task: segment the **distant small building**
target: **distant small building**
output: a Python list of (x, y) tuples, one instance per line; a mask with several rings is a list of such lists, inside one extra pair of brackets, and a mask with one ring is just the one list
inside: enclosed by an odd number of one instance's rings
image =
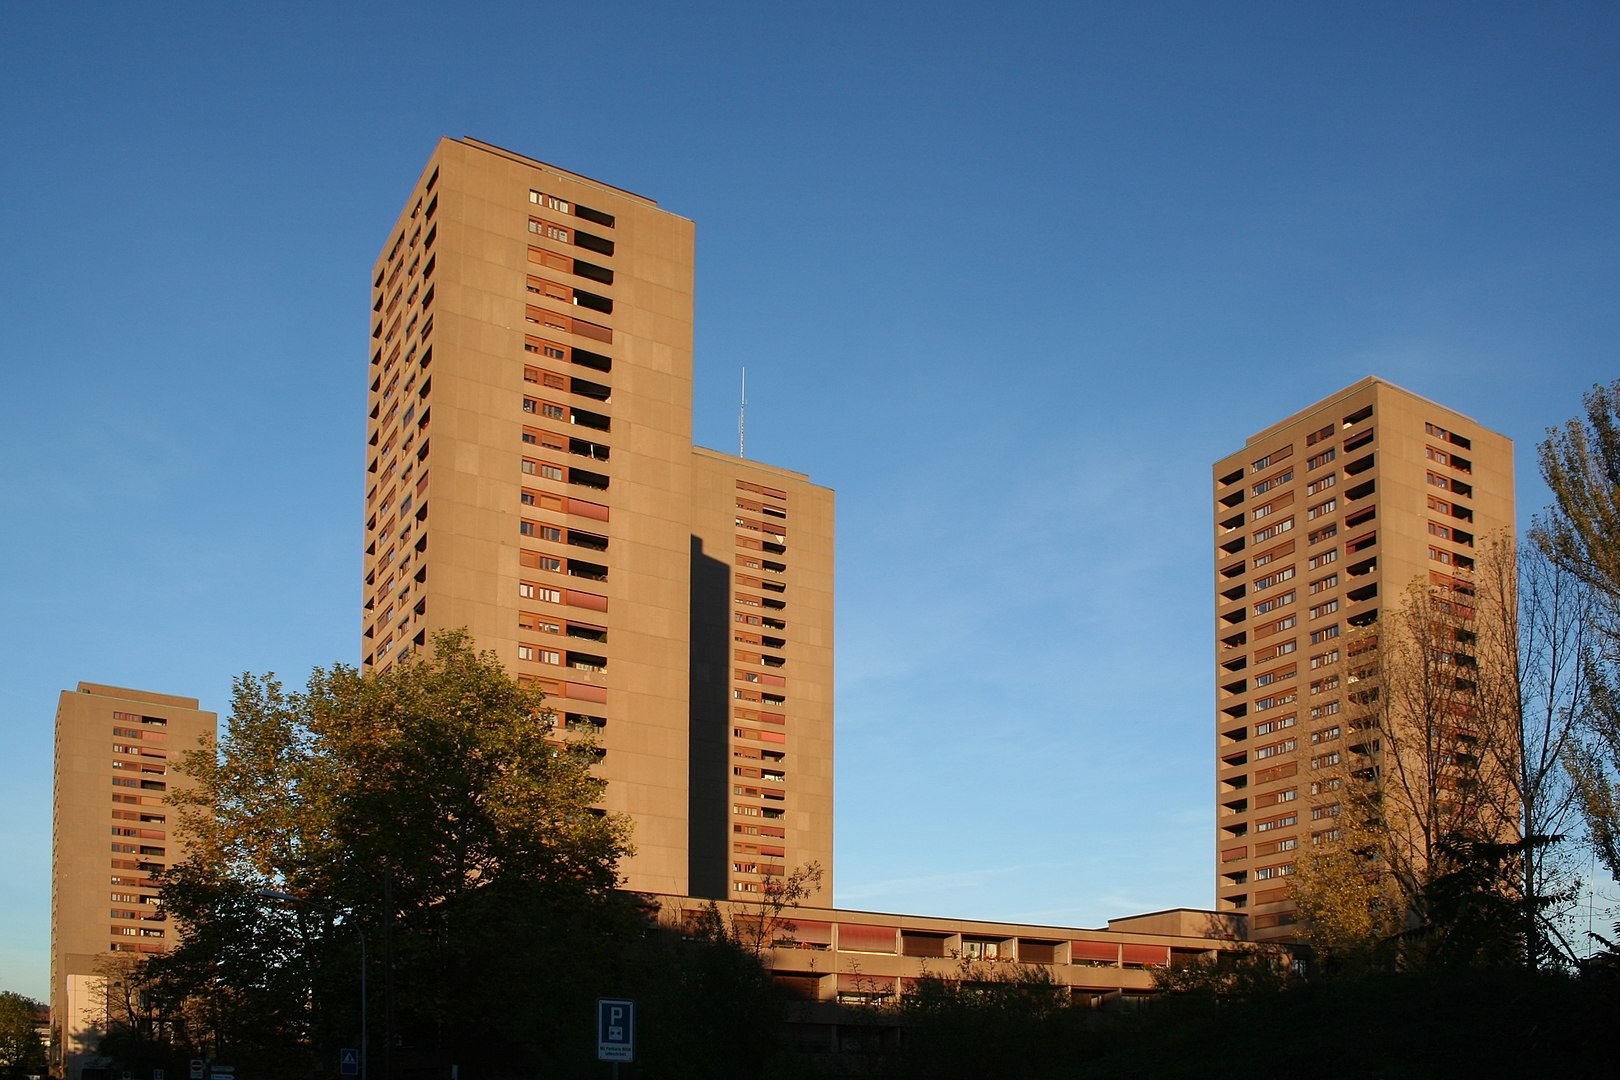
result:
[(51, 910), (50, 1059), (68, 1080), (75, 1080), (105, 1027), (105, 1000), (99, 975), (110, 961), (164, 952), (174, 944), (173, 930), (159, 906), (153, 877), (182, 857), (167, 796), (181, 780), (170, 769), (173, 758), (217, 733), (216, 714), (200, 710), (195, 699), (82, 682), (60, 696), (55, 729)]

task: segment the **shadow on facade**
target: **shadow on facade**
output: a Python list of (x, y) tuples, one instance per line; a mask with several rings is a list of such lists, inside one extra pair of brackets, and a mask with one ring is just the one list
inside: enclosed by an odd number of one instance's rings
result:
[(728, 844), (729, 741), (730, 565), (704, 554), (701, 538), (691, 537), (690, 594), (688, 878), (691, 897), (723, 899), (726, 895)]

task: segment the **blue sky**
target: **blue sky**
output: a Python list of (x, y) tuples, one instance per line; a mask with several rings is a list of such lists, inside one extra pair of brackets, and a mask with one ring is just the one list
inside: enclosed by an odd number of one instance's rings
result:
[(0, 986), (46, 995), (49, 908), (50, 758), (56, 695), (82, 679), (189, 694), (223, 710), (234, 672), (275, 670), (291, 680), (357, 654), (368, 283), (372, 259), (437, 137), (472, 135), (647, 195), (698, 223), (696, 441), (734, 449), (739, 368), (748, 367), (750, 456), (801, 470), (838, 491), (838, 805), (835, 901), (855, 908), (1088, 925), (1129, 912), (1212, 902), (1209, 465), (1263, 425), (1371, 373), (1472, 415), (1517, 440), (1521, 519), (1544, 500), (1532, 453), (1545, 428), (1576, 413), (1583, 389), (1618, 376), (1620, 9), (1609, 3), (984, 4), (531, 3), (8, 5), (0, 57), (0, 710), (14, 767), (0, 797)]

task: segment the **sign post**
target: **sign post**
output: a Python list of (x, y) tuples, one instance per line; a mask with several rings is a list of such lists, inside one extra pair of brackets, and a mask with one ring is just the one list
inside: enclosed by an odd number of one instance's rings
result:
[(340, 1053), (340, 1075), (347, 1077), (355, 1077), (359, 1075), (359, 1054), (356, 1048), (341, 1048)]
[(618, 1076), (618, 1062), (632, 1062), (634, 1058), (634, 1022), (635, 1004), (633, 1000), (603, 998), (598, 1000), (598, 1060), (612, 1062), (614, 1066), (613, 1073)]

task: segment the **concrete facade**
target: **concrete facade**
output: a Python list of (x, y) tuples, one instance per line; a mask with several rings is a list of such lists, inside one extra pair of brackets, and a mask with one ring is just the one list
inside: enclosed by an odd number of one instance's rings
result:
[(1295, 913), (1286, 888), (1294, 861), (1335, 829), (1340, 797), (1333, 788), (1355, 746), (1346, 709), (1357, 669), (1350, 652), (1381, 618), (1400, 609), (1408, 585), (1417, 580), (1472, 607), (1474, 565), (1487, 538), (1514, 530), (1512, 442), (1472, 419), (1376, 378), (1367, 378), (1255, 434), (1213, 467), (1216, 718), (1216, 890), (1218, 911), (1248, 913), (1255, 940), (1286, 940), (1294, 935)]
[(477, 141), (445, 139), (429, 160), (373, 268), (362, 666), (381, 671), (441, 629), (465, 627), (519, 678), (540, 685), (564, 725), (596, 729), (607, 787), (604, 807), (633, 821), (635, 853), (621, 866), (626, 886), (639, 891), (746, 898), (782, 868), (818, 860), (831, 875), (832, 493), (802, 475), (692, 447), (693, 224), (639, 196)]
[(109, 962), (164, 952), (172, 946), (174, 930), (159, 906), (152, 876), (185, 857), (166, 796), (185, 780), (172, 772), (171, 759), (216, 734), (216, 714), (200, 710), (195, 699), (82, 682), (60, 695), (55, 727), (53, 811), (50, 1006), (54, 1029), (53, 1056), (72, 1077), (102, 1031), (105, 1010), (100, 976)]

